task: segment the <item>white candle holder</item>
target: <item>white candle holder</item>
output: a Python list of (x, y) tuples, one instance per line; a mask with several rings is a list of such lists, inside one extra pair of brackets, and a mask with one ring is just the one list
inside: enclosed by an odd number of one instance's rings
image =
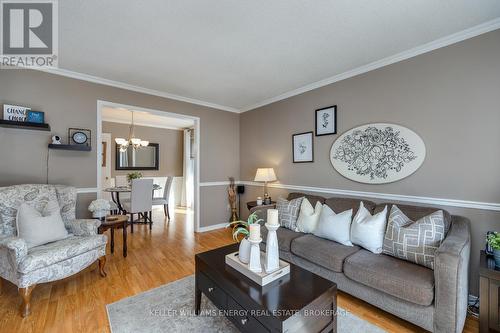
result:
[(279, 227), (279, 224), (270, 224), (266, 223), (265, 225), (268, 230), (266, 246), (265, 269), (266, 273), (270, 273), (278, 269), (279, 269), (279, 252), (277, 235), (276, 231)]
[(262, 239), (261, 237), (259, 240), (253, 240), (249, 238), (249, 242), (251, 243), (250, 256), (249, 269), (254, 272), (258, 273), (262, 273), (262, 268), (260, 258), (260, 248), (259, 244), (261, 243)]

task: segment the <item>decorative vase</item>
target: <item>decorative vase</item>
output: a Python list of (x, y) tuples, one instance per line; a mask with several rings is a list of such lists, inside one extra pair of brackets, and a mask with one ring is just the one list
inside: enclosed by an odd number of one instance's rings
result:
[(260, 258), (260, 248), (259, 244), (261, 243), (262, 239), (256, 240), (249, 239), (250, 244), (251, 242), (249, 268), (250, 270), (257, 273), (261, 273), (262, 272), (262, 268)]
[(266, 273), (270, 273), (278, 269), (279, 269), (279, 256), (278, 241), (276, 231), (279, 227), (279, 224), (270, 224), (266, 223), (265, 225), (268, 230), (267, 238), (266, 243), (266, 248), (265, 267)]
[(500, 268), (500, 249), (494, 249), (493, 251), (493, 255), (495, 263), (495, 266), (498, 268)]
[(107, 214), (107, 210), (97, 210), (93, 212), (92, 216), (95, 218), (100, 219), (105, 218)]
[(248, 264), (250, 260), (250, 249), (251, 245), (247, 238), (243, 238), (240, 242), (239, 249), (238, 257), (241, 262), (245, 264)]

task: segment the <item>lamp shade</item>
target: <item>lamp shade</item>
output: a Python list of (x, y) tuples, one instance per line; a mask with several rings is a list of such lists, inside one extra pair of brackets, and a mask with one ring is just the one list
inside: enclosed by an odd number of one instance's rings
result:
[(263, 182), (265, 182), (276, 181), (277, 179), (273, 168), (258, 168), (256, 174), (254, 181)]

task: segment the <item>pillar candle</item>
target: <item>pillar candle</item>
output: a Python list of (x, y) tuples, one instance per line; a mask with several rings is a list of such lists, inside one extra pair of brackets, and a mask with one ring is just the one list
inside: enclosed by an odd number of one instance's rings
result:
[(256, 241), (260, 240), (260, 224), (251, 224), (249, 225), (250, 233), (250, 240)]
[(278, 210), (276, 209), (268, 209), (267, 212), (267, 223), (272, 225), (276, 225), (279, 223), (278, 220)]

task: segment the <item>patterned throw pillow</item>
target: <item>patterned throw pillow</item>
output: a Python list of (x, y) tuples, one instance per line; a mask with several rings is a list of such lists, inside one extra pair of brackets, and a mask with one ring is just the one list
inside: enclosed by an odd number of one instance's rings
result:
[(296, 225), (300, 210), (301, 202), (302, 204), (303, 196), (289, 201), (282, 198), (278, 198), (277, 203), (277, 207), (279, 219), (279, 222), (281, 226), (289, 229), (295, 231), (296, 229)]
[(387, 229), (384, 240), (383, 249), (383, 253), (391, 256), (409, 261), (429, 268), (434, 269), (435, 252), (442, 242), (446, 233), (446, 226), (443, 211), (439, 210), (414, 222), (409, 219), (396, 205), (393, 205), (389, 216)]

